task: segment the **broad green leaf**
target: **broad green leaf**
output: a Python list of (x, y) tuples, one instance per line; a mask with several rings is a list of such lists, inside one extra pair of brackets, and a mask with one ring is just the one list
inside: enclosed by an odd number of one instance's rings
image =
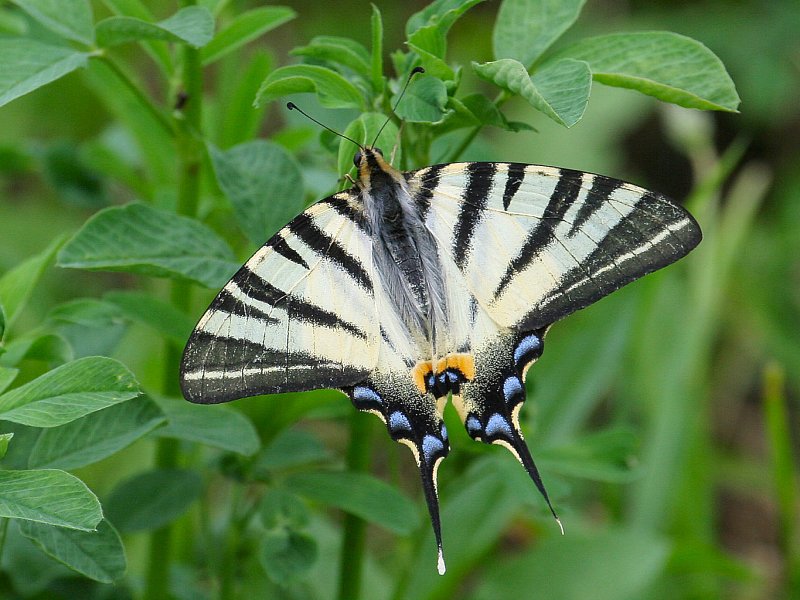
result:
[(118, 485), (104, 504), (107, 518), (122, 533), (155, 529), (167, 524), (182, 515), (199, 496), (202, 489), (202, 480), (197, 472), (177, 469), (164, 469), (149, 471), (135, 476)]
[(94, 270), (123, 271), (152, 276), (191, 280), (207, 287), (217, 288), (224, 284), (240, 266), (228, 244), (208, 227), (196, 220), (139, 203), (134, 203), (123, 206), (109, 208), (95, 214), (67, 243), (58, 254), (58, 266)]
[(437, 123), (445, 117), (448, 97), (445, 85), (439, 78), (427, 76), (417, 76), (410, 83), (400, 103), (397, 102), (399, 94), (394, 97), (392, 101), (393, 105), (397, 104), (396, 114), (404, 121), (422, 123)]
[(296, 12), (290, 8), (282, 6), (266, 6), (247, 11), (238, 15), (228, 24), (218, 32), (211, 42), (202, 50), (201, 55), (204, 66), (210, 64), (229, 53), (250, 42), (296, 17)]
[(64, 47), (49, 45), (25, 38), (0, 38), (0, 56), (2, 56), (3, 67), (0, 71), (0, 107), (19, 97), (60, 78), (77, 69), (86, 65), (89, 54)]
[[(148, 7), (145, 6), (141, 0), (103, 0), (104, 2), (115, 15), (120, 15), (128, 17), (133, 17), (151, 24), (157, 20)], [(172, 57), (167, 44), (163, 42), (155, 40), (156, 41), (143, 41), (142, 46), (153, 58), (165, 74), (171, 74), (174, 70)]]
[(419, 516), (415, 504), (395, 488), (376, 478), (364, 473), (350, 472), (318, 472), (314, 473), (299, 473), (288, 477), (285, 481), (286, 487), (293, 492), (314, 501), (341, 509), (404, 536), (414, 530), (419, 523)]
[[(66, 341), (74, 354), (70, 357), (107, 356), (114, 352), (128, 329), (128, 320), (118, 307), (110, 303), (90, 298), (71, 300), (56, 307), (48, 314), (46, 323), (58, 336)], [(53, 348), (58, 351), (58, 345)]]
[(411, 16), (407, 22), (406, 27), (406, 35), (410, 36), (419, 29), (426, 26), (434, 24), (442, 28), (443, 33), (446, 33), (455, 21), (459, 18), (470, 8), (484, 0), (435, 0), (420, 11)]
[(258, 106), (289, 95), (299, 93), (317, 93), (320, 104), (328, 108), (353, 108), (362, 109), (364, 105), (364, 95), (353, 84), (337, 73), (326, 68), (313, 65), (294, 65), (277, 69), (269, 74), (260, 87), (253, 105)]
[(514, 59), (502, 59), (497, 61), (481, 64), (473, 63), (473, 68), (479, 76), (510, 92), (520, 95), (535, 108), (556, 122), (567, 127), (574, 125), (582, 116), (586, 106), (591, 86), (591, 74), (586, 63), (575, 60), (562, 60), (547, 66), (536, 73), (533, 77), (529, 76), (524, 66)]
[(309, 534), (289, 529), (281, 528), (263, 533), (258, 556), (262, 567), (268, 576), (274, 583), (283, 585), (288, 584), (307, 575), (317, 559), (318, 550), (316, 541)]
[(665, 539), (645, 530), (633, 531), (610, 530), (599, 534), (587, 535), (578, 533), (538, 540), (535, 547), (518, 558), (495, 559), (471, 599), (478, 600), (512, 597), (558, 598), (564, 600), (616, 600), (621, 598), (646, 597), (647, 586), (657, 577), (665, 565), (669, 548)]
[(15, 338), (5, 345), (4, 351), (0, 356), (0, 365), (7, 367), (15, 367), (20, 364), (22, 360), (37, 360), (48, 363), (55, 363), (60, 364), (74, 359), (74, 352), (68, 341), (58, 334), (44, 333), (40, 330), (35, 330)]
[(334, 36), (316, 36), (308, 45), (293, 49), (289, 54), (307, 57), (320, 61), (341, 65), (350, 69), (369, 82), (370, 76), (370, 54), (363, 45), (349, 38)]
[(4, 457), (7, 452), (9, 444), (15, 433), (5, 433), (0, 435), (0, 460)]
[(52, 468), (73, 469), (95, 463), (126, 447), (152, 430), (166, 420), (165, 415), (153, 401), (146, 397), (141, 397), (88, 415), (61, 426), (42, 430), (29, 456), (28, 468)]
[(309, 512), (303, 500), (296, 495), (281, 488), (269, 488), (261, 498), (258, 511), (262, 525), (267, 529), (272, 529), (281, 527), (296, 528), (305, 527), (309, 521)]
[(58, 248), (63, 244), (64, 238), (60, 236), (50, 244), (45, 250), (23, 262), (0, 276), (0, 302), (5, 312), (6, 326), (10, 326), (22, 307), (26, 304), (36, 285)]
[(196, 48), (204, 47), (212, 39), (214, 32), (214, 17), (206, 8), (195, 6), (189, 6), (181, 9), (170, 17), (157, 23), (148, 22), (134, 17), (122, 16), (111, 17), (98, 23), (96, 30), (98, 45), (105, 47), (141, 40), (157, 40), (184, 43)]
[(586, 0), (502, 0), (493, 31), (493, 41), (494, 55), (496, 59), (510, 58), (518, 61), (529, 69), (539, 58), (565, 31), (569, 29), (578, 17)]
[(77, 572), (91, 579), (104, 583), (111, 583), (119, 579), (124, 575), (127, 566), (124, 548), (118, 533), (105, 519), (98, 524), (96, 531), (79, 531), (28, 521), (19, 522), (19, 530), (26, 537), (30, 539), (47, 554)]
[(141, 393), (132, 373), (121, 363), (113, 359), (104, 357), (87, 357), (60, 366), (19, 387), (0, 395), (0, 420), (7, 420), (35, 427), (53, 427), (64, 424), (112, 405), (132, 399)]
[(27, 19), (21, 15), (14, 8), (4, 8), (0, 7), (0, 33), (8, 35), (19, 36), (23, 36), (28, 33), (29, 28)]
[(270, 471), (290, 468), (324, 460), (330, 455), (318, 438), (312, 434), (301, 430), (293, 429), (285, 429), (272, 440), (263, 450), (257, 458), (254, 468), (258, 470), (265, 470)]
[(464, 105), (470, 112), (481, 124), (495, 127), (510, 131), (519, 131), (523, 129), (533, 129), (524, 123), (513, 122), (508, 121), (503, 113), (499, 109), (496, 104), (484, 95), (479, 93), (474, 93), (461, 98)]
[(262, 140), (253, 140), (223, 151), (209, 144), (209, 153), (219, 185), (233, 206), (235, 215), (241, 228), (255, 244), (262, 244), (287, 222), (303, 209), (304, 192), (301, 170), (295, 159), (279, 145)]
[[(375, 146), (385, 152), (385, 159), (390, 162), (392, 153), (397, 146), (393, 164), (401, 164), (402, 155), (399, 146), (399, 132), (397, 126), (391, 121), (387, 122), (387, 117), (380, 113), (369, 112), (362, 114), (348, 125), (344, 132), (346, 136), (365, 145), (372, 145), (379, 130), (385, 125), (379, 137), (375, 142)], [(359, 151), (358, 147), (346, 139), (341, 139), (338, 154), (338, 172), (342, 175), (349, 172), (353, 169), (353, 160), (355, 153)]]
[(116, 306), (124, 315), (132, 320), (148, 325), (169, 339), (181, 344), (185, 344), (195, 324), (195, 318), (190, 316), (176, 308), (171, 304), (152, 295), (144, 292), (130, 291), (113, 291), (105, 294), (103, 299), (107, 302)]
[(11, 384), (16, 377), (19, 371), (19, 369), (2, 366), (0, 366), (0, 395)]
[[(226, 90), (226, 94), (218, 98), (217, 110), (215, 143), (220, 147), (226, 148), (258, 138), (263, 122), (265, 107), (258, 109), (253, 107), (253, 99), (265, 75), (273, 69), (275, 60), (266, 48), (264, 51), (248, 53), (249, 59), (245, 64), (240, 64), (234, 69), (229, 68), (223, 69), (221, 75), (225, 78), (217, 83)], [(272, 141), (278, 141), (273, 133)]]
[(167, 424), (156, 431), (157, 436), (175, 438), (204, 444), (245, 455), (251, 455), (258, 451), (260, 442), (256, 429), (247, 417), (235, 409), (222, 406), (195, 405), (182, 400), (158, 399), (158, 404), (167, 417)]
[(587, 38), (559, 52), (558, 57), (575, 59), (587, 62), (596, 81), (607, 85), (628, 88), (653, 96), (663, 101), (690, 108), (736, 112), (740, 100), (733, 82), (718, 57), (700, 42), (672, 32), (653, 31), (614, 34)]
[(0, 517), (29, 520), (64, 527), (86, 531), (93, 531), (102, 519), (102, 512), (98, 499), (80, 479), (63, 470), (46, 470), (0, 471)]
[(76, 145), (74, 140), (63, 140), (49, 145), (45, 150), (42, 157), (44, 172), (47, 179), (65, 203), (84, 208), (98, 209), (109, 204), (109, 200), (104, 175), (88, 165), (83, 154), (84, 148)]
[(89, 0), (11, 0), (27, 12), (36, 20), (49, 29), (68, 39), (88, 45), (92, 45), (94, 41), (93, 16)]

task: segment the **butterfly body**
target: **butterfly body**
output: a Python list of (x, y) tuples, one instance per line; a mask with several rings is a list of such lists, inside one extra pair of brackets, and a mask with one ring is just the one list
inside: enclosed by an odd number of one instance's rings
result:
[(441, 416), (449, 397), (473, 440), (505, 446), (520, 461), (550, 506), (547, 494), (521, 432), (519, 420), (528, 369), (541, 355), (549, 325), (628, 283), (685, 255), (701, 240), (700, 228), (686, 211), (660, 195), (614, 179), (578, 171), (514, 163), (452, 163), (404, 173), (393, 169), (376, 149), (364, 148), (355, 158), (360, 178), (353, 187), (312, 205), (269, 240), (226, 285), (203, 316), (187, 344), (180, 376), (185, 397), (193, 402), (214, 403), (251, 395), (325, 388), (344, 390), (357, 409), (379, 415), (392, 438), (410, 447), (417, 463), (439, 548), (439, 571), (443, 572), (436, 476), (440, 462), (449, 453), (449, 438)]

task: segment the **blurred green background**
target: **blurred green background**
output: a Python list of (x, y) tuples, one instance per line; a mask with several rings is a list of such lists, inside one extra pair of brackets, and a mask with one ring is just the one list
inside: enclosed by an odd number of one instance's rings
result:
[[(705, 241), (684, 262), (636, 283), (553, 327), (546, 353), (529, 374), (529, 399), (522, 416), (528, 439), (568, 534), (558, 537), (534, 488), (508, 454), (472, 444), (449, 413), (453, 452), (440, 470), (445, 542), (452, 572), (438, 579), (427, 522), (405, 539), (370, 526), (364, 598), (732, 598), (737, 599), (800, 598), (800, 553), (797, 481), (800, 444), (800, 29), (800, 6), (795, 2), (637, 2), (591, 0), (563, 41), (608, 32), (663, 28), (693, 37), (710, 47), (724, 62), (742, 98), (739, 114), (713, 114), (668, 106), (633, 92), (594, 85), (586, 116), (569, 131), (548, 121), (517, 99), (506, 107), (511, 118), (531, 122), (538, 131), (517, 133), (484, 130), (463, 158), (529, 162), (576, 168), (626, 179), (688, 203), (704, 229)], [(171, 180), (170, 148), (144, 145), (128, 129), (132, 120), (110, 106), (102, 76), (77, 72), (0, 109), (0, 273), (45, 248), (57, 236), (74, 232), (97, 209), (139, 198), (136, 172), (161, 167), (154, 179)], [(283, 2), (300, 16), (248, 47), (243, 56), (263, 55), (264, 68), (291, 63), (290, 50), (317, 35), (349, 36), (369, 46), (369, 2)], [(284, 424), (306, 415), (294, 429), (313, 434), (339, 463), (346, 452), (349, 405), (343, 397), (313, 396), (249, 399), (234, 404), (252, 418), (265, 442)], [(239, 597), (334, 597), (340, 514), (320, 507), (311, 527), (321, 552), (309, 582), (283, 589), (243, 573)], [(133, 276), (49, 269), (18, 324), (20, 330), (37, 326), (60, 303), (142, 285)], [(83, 336), (83, 351), (115, 355), (131, 367), (144, 385), (158, 386), (163, 349), (148, 329), (136, 325)], [(178, 523), (181, 562), (175, 574), (179, 597), (214, 597), (205, 581), (215, 538), (199, 538), (191, 516)], [(491, 59), (491, 30), (498, 3), (486, 2), (468, 11), (449, 34), (449, 57), (460, 64)], [(424, 510), (416, 473), (408, 452), (387, 439), (373, 422), (372, 473), (397, 485)], [(153, 440), (147, 439), (80, 473), (99, 496), (152, 460)], [(335, 156), (320, 149), (315, 128), (308, 126), (308, 140), (299, 150), (309, 202), (336, 187)], [(72, 587), (67, 576), (46, 587), (10, 585), (22, 597), (129, 596), (126, 586)], [(239, 56), (211, 68), (206, 83), (209, 107), (223, 104), (245, 61)], [(388, 50), (403, 44), (403, 23), (425, 3), (381, 3)], [(279, 102), (251, 115), (261, 138), (281, 132), (290, 120)], [(132, 45), (115, 51), (163, 99), (151, 61)], [(126, 535), (130, 580), (141, 578), (146, 558), (145, 536)], [(254, 248), (232, 228), (229, 211), (210, 217), (244, 259)], [(353, 112), (324, 110), (306, 95), (301, 105), (332, 127), (344, 128)], [(241, 140), (224, 138), (224, 124), (208, 119), (207, 128), (223, 148)], [(145, 2), (160, 17), (173, 13), (172, 3)], [(483, 89), (480, 81), (466, 69), (463, 90)], [(194, 299), (197, 318), (212, 295), (205, 291)], [(260, 3), (231, 0), (231, 15)], [(229, 501), (230, 486), (220, 484), (219, 504)], [(95, 2), (96, 17), (110, 14), (102, 2)], [(46, 365), (28, 362), (29, 373), (40, 373)], [(171, 205), (156, 189), (155, 204)], [(308, 413), (316, 397), (323, 408)]]

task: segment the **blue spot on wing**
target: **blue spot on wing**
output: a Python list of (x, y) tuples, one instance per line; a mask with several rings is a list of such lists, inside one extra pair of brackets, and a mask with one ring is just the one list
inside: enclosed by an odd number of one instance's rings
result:
[(375, 402), (382, 405), (382, 400), (380, 396), (372, 389), (368, 387), (358, 386), (353, 389), (353, 398), (358, 401)]
[(432, 435), (427, 435), (423, 438), (422, 445), (422, 450), (426, 461), (430, 462), (435, 453), (444, 449), (444, 445), (441, 440)]
[(514, 359), (515, 363), (519, 363), (520, 359), (527, 353), (538, 350), (541, 345), (541, 340), (537, 335), (531, 334), (522, 339), (514, 351)]
[(411, 431), (412, 427), (406, 415), (399, 411), (396, 411), (390, 414), (388, 422), (389, 424), (389, 428), (393, 431), (402, 430)]
[(507, 420), (502, 415), (495, 413), (490, 418), (486, 427), (486, 433), (488, 436), (492, 436), (502, 432), (508, 439), (513, 438), (513, 432)]
[(467, 419), (465, 424), (467, 429), (470, 434), (479, 434), (483, 431), (479, 420), (475, 416), (471, 415)]
[(522, 383), (519, 378), (515, 376), (511, 376), (504, 381), (503, 388), (503, 393), (506, 401), (510, 403), (513, 401), (513, 397), (519, 395), (520, 393), (524, 393)]

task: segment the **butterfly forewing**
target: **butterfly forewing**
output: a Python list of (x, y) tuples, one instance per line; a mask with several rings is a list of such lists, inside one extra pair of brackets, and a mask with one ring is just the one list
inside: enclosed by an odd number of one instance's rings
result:
[(358, 382), (373, 370), (377, 361), (378, 322), (374, 294), (370, 241), (350, 209), (351, 194), (342, 193), (314, 205), (291, 222), (260, 248), (221, 291), (198, 323), (187, 345), (182, 361), (181, 378), (184, 395), (193, 402), (216, 403), (252, 395), (346, 386)]
[[(441, 254), (449, 254), (462, 273), (470, 292), (499, 325), (523, 331), (544, 327), (644, 275), (683, 257), (700, 241), (700, 231), (693, 217), (664, 197), (619, 180), (571, 170), (513, 163), (457, 163), (420, 170), (408, 179), (411, 187), (421, 190), (427, 177), (427, 225), (436, 237)], [(435, 185), (431, 185), (430, 170), (436, 170)]]

